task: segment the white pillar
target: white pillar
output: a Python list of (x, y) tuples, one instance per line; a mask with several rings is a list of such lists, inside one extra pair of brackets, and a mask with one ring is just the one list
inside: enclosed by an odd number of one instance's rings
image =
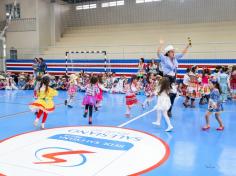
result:
[(2, 41), (0, 41), (2, 46), (0, 47), (2, 50), (0, 53), (2, 53), (2, 61), (1, 66), (2, 66), (1, 70), (5, 72), (6, 70), (6, 38), (4, 37), (3, 36), (0, 40)]

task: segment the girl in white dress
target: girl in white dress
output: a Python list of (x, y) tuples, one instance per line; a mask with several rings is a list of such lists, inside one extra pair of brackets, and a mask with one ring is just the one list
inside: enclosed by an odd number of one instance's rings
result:
[(167, 124), (167, 129), (164, 131), (168, 132), (172, 131), (173, 127), (170, 121), (170, 119), (168, 115), (168, 111), (171, 105), (170, 96), (169, 98), (170, 88), (171, 88), (169, 79), (165, 77), (163, 77), (160, 82), (158, 88), (158, 95), (157, 106), (157, 118), (156, 122), (153, 122), (154, 125), (160, 126), (161, 124), (162, 115), (163, 115), (165, 120)]

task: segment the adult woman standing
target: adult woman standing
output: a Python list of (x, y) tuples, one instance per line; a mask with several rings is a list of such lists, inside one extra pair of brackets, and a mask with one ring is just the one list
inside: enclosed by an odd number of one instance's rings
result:
[(43, 58), (39, 58), (39, 73), (43, 75), (47, 73), (46, 72), (47, 67), (46, 63)]
[(169, 110), (168, 109), (168, 114), (171, 118), (172, 114), (173, 113), (171, 113), (175, 98), (176, 98), (176, 93), (177, 93), (175, 85), (176, 79), (177, 70), (178, 66), (178, 60), (182, 58), (186, 54), (188, 50), (191, 45), (191, 41), (189, 38), (189, 42), (182, 52), (183, 53), (175, 54), (175, 50), (173, 46), (172, 45), (168, 45), (164, 50), (164, 54), (160, 52), (162, 51), (162, 49), (163, 41), (160, 41), (160, 46), (158, 49), (157, 54), (161, 61), (161, 67), (163, 72), (163, 76), (166, 77), (168, 77), (172, 88), (171, 94), (170, 92), (171, 106)]

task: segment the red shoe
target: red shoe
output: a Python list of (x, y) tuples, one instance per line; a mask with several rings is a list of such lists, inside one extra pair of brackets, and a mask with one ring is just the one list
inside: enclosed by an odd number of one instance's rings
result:
[(210, 128), (210, 126), (206, 126), (208, 127), (202, 127), (202, 130), (205, 131), (209, 130)]
[(222, 127), (220, 127), (215, 130), (219, 131), (223, 131), (224, 130), (224, 126)]

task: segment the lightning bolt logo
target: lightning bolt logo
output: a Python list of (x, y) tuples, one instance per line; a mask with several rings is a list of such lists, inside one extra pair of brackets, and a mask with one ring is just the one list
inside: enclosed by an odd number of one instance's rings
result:
[(78, 150), (76, 151), (68, 151), (58, 152), (46, 154), (42, 155), (42, 157), (50, 160), (51, 161), (46, 161), (34, 162), (34, 164), (52, 164), (65, 163), (68, 161), (59, 157), (62, 156), (71, 155), (75, 155), (90, 154), (95, 152), (93, 152), (82, 150)]

